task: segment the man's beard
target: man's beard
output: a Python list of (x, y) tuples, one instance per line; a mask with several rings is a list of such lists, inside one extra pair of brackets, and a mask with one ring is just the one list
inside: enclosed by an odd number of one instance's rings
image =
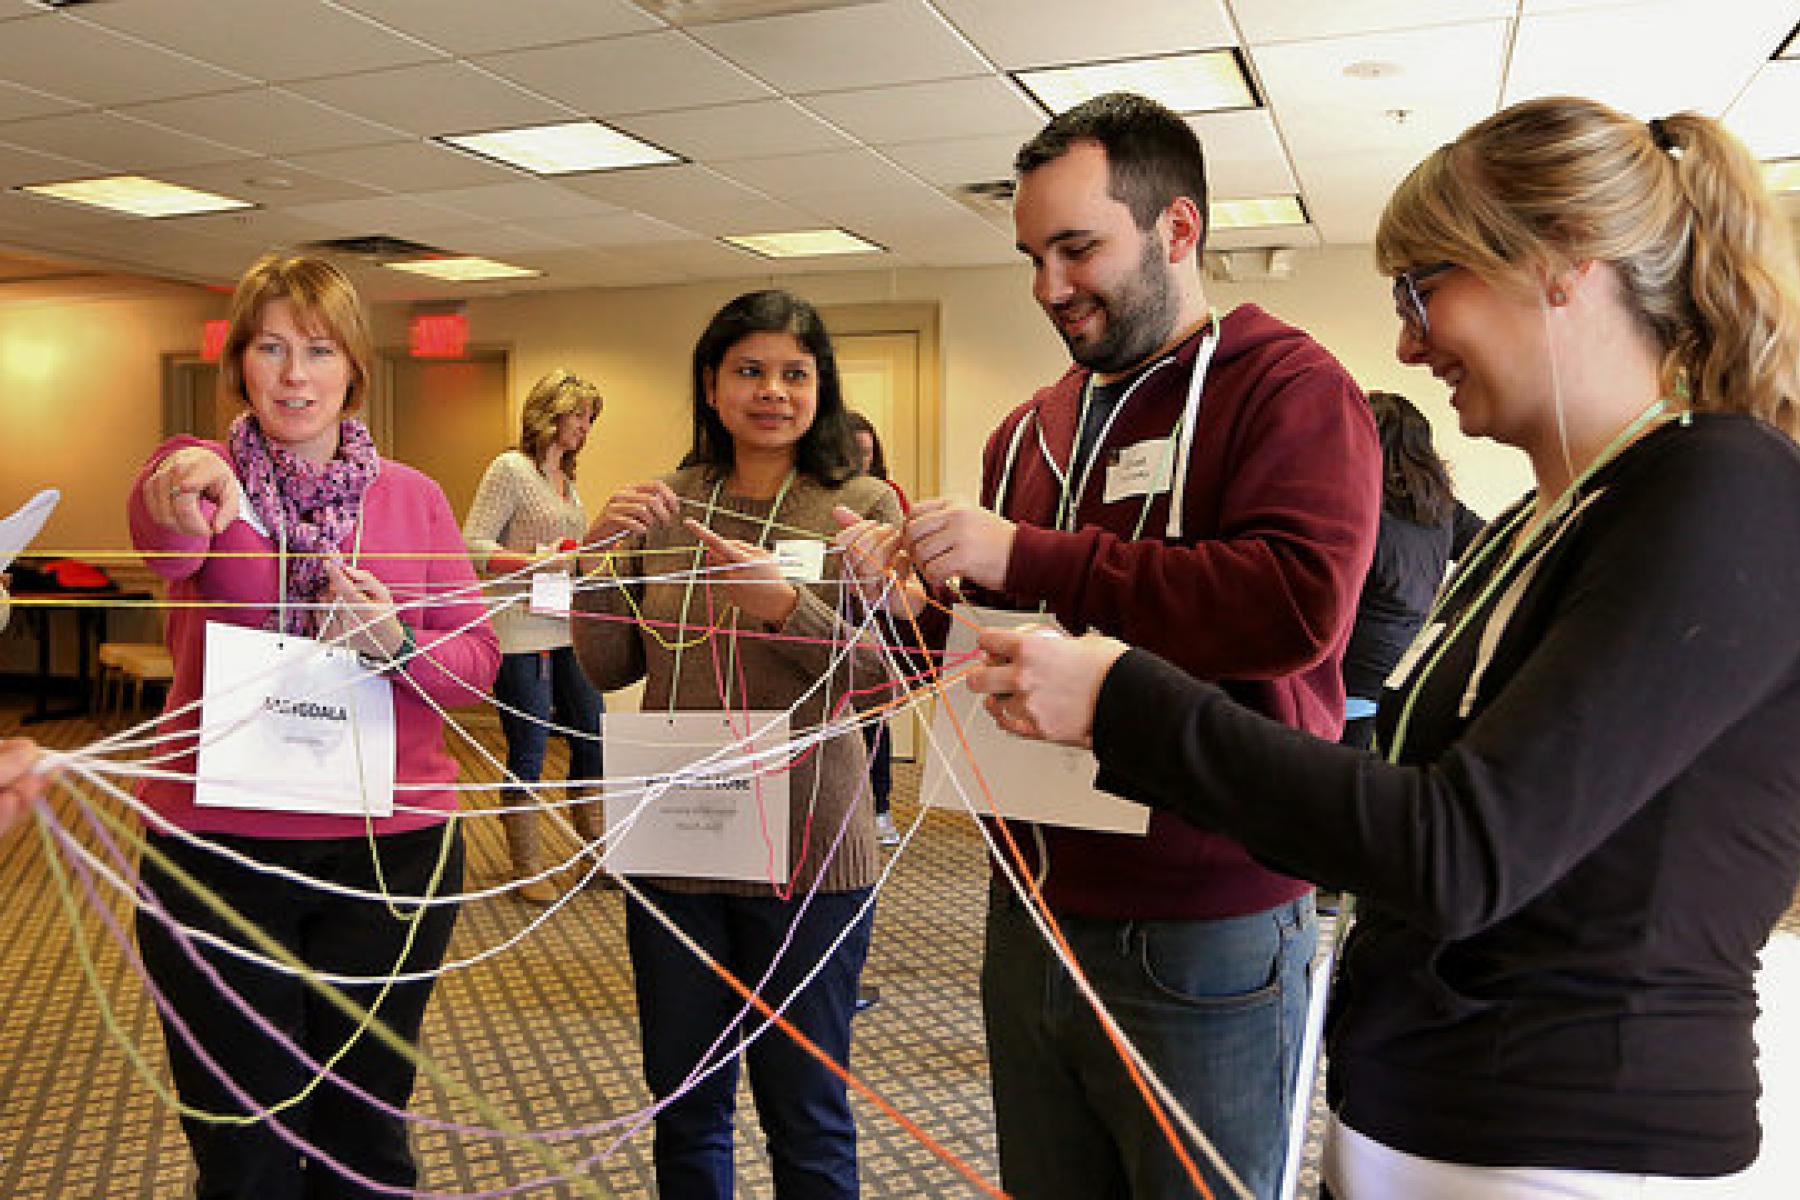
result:
[(1145, 361), (1168, 341), (1175, 329), (1179, 307), (1176, 289), (1163, 261), (1163, 249), (1156, 235), (1146, 236), (1137, 271), (1110, 293), (1092, 296), (1104, 315), (1104, 331), (1098, 340), (1081, 347), (1065, 331), (1062, 336), (1075, 362), (1099, 374), (1108, 375), (1123, 373)]

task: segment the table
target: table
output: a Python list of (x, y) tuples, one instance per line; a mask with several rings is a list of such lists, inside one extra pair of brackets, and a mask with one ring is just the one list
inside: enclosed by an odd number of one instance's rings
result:
[[(153, 599), (149, 591), (113, 587), (49, 592), (12, 591), (13, 619), (36, 636), (38, 642), (37, 679), (33, 706), (23, 719), (24, 724), (86, 716), (92, 709), (94, 651), (105, 638), (107, 614), (116, 603)], [(77, 623), (78, 660), (77, 691), (72, 704), (51, 708), (50, 698), (54, 687), (51, 667), (54, 620), (57, 615), (73, 615)]]

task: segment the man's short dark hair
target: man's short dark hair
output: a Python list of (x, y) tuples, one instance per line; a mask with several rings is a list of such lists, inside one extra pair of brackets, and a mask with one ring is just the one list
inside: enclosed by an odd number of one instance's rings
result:
[(1196, 134), (1180, 116), (1153, 100), (1132, 93), (1116, 92), (1098, 96), (1058, 115), (1017, 152), (1014, 171), (1020, 177), (1066, 154), (1077, 142), (1094, 141), (1104, 148), (1109, 166), (1109, 195), (1127, 206), (1139, 228), (1148, 231), (1176, 196), (1189, 196), (1200, 212), (1203, 247), (1209, 219), (1208, 196), (1203, 150)]

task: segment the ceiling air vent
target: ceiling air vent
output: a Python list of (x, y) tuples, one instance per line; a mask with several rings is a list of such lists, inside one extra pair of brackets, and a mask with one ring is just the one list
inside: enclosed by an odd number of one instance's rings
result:
[(309, 248), (325, 253), (377, 262), (438, 257), (444, 257), (446, 252), (436, 247), (386, 235), (364, 235), (308, 242)]
[(988, 219), (1001, 218), (1010, 222), (1016, 185), (1014, 180), (1007, 178), (963, 184), (955, 188), (952, 194), (962, 203)]

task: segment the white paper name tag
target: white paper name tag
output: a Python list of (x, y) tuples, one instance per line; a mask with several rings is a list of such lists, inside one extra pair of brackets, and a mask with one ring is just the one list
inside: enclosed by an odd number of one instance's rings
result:
[(1107, 468), (1103, 501), (1108, 504), (1129, 497), (1166, 492), (1170, 486), (1172, 459), (1169, 439), (1153, 439), (1122, 448), (1117, 457)]
[[(1147, 832), (1150, 809), (1093, 787), (1098, 763), (1091, 751), (1023, 739), (1003, 731), (981, 707), (981, 698), (959, 686), (939, 698), (930, 729), (933, 748), (925, 766), (920, 796), (926, 805), (962, 809), (971, 804), (977, 813), (1055, 825), (1137, 835)], [(946, 661), (954, 667), (976, 648), (970, 622), (986, 627), (1013, 627), (1028, 623), (1051, 623), (1046, 616), (959, 606), (948, 639)], [(971, 754), (992, 797), (992, 810), (970, 763)], [(952, 707), (970, 748), (966, 755), (947, 706)]]
[[(789, 873), (789, 760), (762, 754), (788, 741), (786, 714), (772, 711), (739, 712), (607, 713), (604, 718), (606, 784), (605, 809), (609, 868), (620, 873), (785, 883)], [(744, 760), (758, 754), (754, 766)]]
[(391, 684), (362, 665), (354, 652), (305, 638), (214, 622), (207, 626), (195, 803), (199, 806), (314, 814), (390, 816), (393, 810), (396, 755)]
[(783, 579), (791, 583), (818, 583), (823, 579), (826, 543), (816, 539), (786, 539), (775, 542), (774, 551)]
[(543, 572), (531, 576), (531, 588), (529, 608), (532, 613), (541, 615), (566, 616), (572, 611), (574, 595), (572, 578), (568, 572)]
[(1398, 690), (1405, 686), (1421, 660), (1442, 634), (1446, 626), (1442, 621), (1427, 625), (1423, 628), (1400, 658), (1384, 684), (1385, 689)]

